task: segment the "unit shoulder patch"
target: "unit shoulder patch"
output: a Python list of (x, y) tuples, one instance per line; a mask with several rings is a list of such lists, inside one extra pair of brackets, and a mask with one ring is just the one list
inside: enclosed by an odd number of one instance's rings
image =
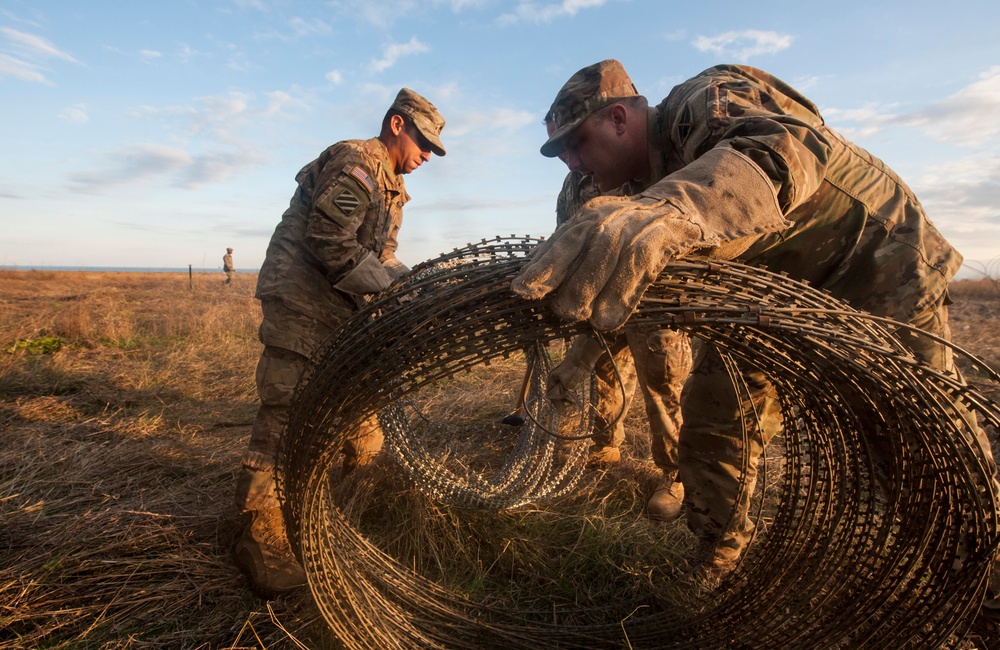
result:
[(348, 215), (352, 214), (360, 206), (360, 200), (353, 194), (349, 188), (344, 188), (342, 192), (333, 199), (334, 203), (343, 211)]
[[(347, 228), (361, 215), (370, 203), (373, 185), (362, 168), (355, 165), (352, 169), (345, 170), (347, 173), (339, 178), (337, 182), (322, 193), (316, 201), (315, 206), (341, 227)], [(360, 176), (354, 173), (355, 169), (360, 172)]]

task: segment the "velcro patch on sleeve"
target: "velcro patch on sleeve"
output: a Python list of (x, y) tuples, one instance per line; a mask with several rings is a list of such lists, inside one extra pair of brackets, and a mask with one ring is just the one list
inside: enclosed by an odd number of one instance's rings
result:
[(359, 199), (347, 188), (346, 188), (332, 200), (344, 212), (350, 216), (359, 207), (360, 203)]
[(371, 197), (367, 187), (353, 174), (349, 173), (341, 177), (338, 182), (325, 190), (316, 201), (315, 206), (341, 227), (348, 228), (364, 211), (371, 202)]
[(374, 189), (374, 183), (368, 175), (366, 171), (359, 166), (355, 165), (351, 170), (349, 174), (355, 178), (365, 186), (370, 194)]

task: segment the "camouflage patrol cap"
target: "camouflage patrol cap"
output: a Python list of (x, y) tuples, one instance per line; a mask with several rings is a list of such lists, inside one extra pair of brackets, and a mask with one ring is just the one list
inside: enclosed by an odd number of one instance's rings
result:
[(545, 118), (546, 124), (552, 124), (556, 127), (548, 139), (541, 147), (541, 153), (547, 157), (556, 157), (563, 151), (563, 139), (568, 135), (595, 111), (622, 98), (638, 96), (638, 91), (619, 60), (609, 59), (586, 67), (573, 74), (559, 91)]
[(431, 145), (432, 151), (439, 156), (444, 156), (446, 152), (440, 139), (440, 134), (445, 125), (445, 121), (433, 104), (417, 93), (407, 88), (402, 88), (398, 93), (390, 109), (407, 116), (411, 119), (418, 130)]

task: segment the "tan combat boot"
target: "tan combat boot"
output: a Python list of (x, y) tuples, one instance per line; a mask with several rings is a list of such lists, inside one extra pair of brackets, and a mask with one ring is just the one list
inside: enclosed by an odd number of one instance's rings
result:
[(669, 523), (679, 518), (681, 514), (684, 495), (683, 484), (677, 480), (664, 478), (648, 501), (647, 506), (647, 515), (653, 520)]
[(738, 566), (743, 550), (742, 544), (731, 536), (724, 536), (723, 540), (713, 541), (703, 540), (700, 544), (697, 553), (697, 562), (688, 574), (688, 579), (696, 586), (705, 591), (715, 591), (722, 583)]
[(283, 518), (280, 508), (269, 508), (251, 512), (251, 519), (233, 549), (236, 564), (248, 577), (258, 593), (267, 598), (272, 598), (305, 585), (307, 581), (303, 568), (296, 560), (287, 537)]
[(621, 453), (619, 448), (615, 446), (610, 446), (596, 447), (590, 447), (586, 463), (589, 467), (614, 464), (619, 462), (621, 458)]

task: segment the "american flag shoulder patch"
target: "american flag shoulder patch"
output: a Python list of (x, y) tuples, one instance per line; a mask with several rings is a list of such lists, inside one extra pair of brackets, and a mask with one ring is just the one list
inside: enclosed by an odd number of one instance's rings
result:
[(374, 185), (368, 174), (359, 166), (355, 165), (350, 171), (349, 174), (355, 178), (366, 187), (369, 193), (374, 190)]

